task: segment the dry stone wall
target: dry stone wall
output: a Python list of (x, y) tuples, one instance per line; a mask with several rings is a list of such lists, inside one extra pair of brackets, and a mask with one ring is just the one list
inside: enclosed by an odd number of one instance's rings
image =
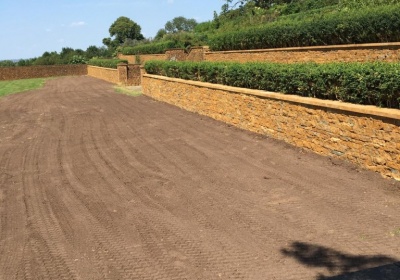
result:
[(186, 60), (189, 61), (203, 61), (207, 58), (205, 58), (205, 53), (209, 51), (209, 48), (205, 46), (206, 47), (195, 47), (191, 48), (191, 49), (188, 55), (187, 56)]
[(43, 78), (59, 76), (72, 76), (87, 75), (87, 65), (55, 65), (53, 66), (30, 66), (8, 67), (0, 67), (0, 80), (13, 80), (22, 79), (39, 78)]
[(88, 66), (88, 75), (97, 78), (116, 84), (128, 86), (137, 86), (141, 84), (141, 69), (139, 64), (133, 64), (119, 63), (117, 69), (106, 68), (94, 66)]
[(284, 49), (280, 50), (269, 50), (247, 51), (217, 52), (211, 52), (205, 53), (205, 61), (222, 62), (226, 61), (243, 63), (244, 62), (264, 62), (287, 63), (315, 62), (318, 63), (341, 62), (373, 62), (377, 61), (392, 62), (400, 62), (400, 49), (360, 49), (338, 50), (291, 50)]
[(184, 49), (170, 49), (165, 52), (165, 59), (169, 61), (185, 61), (187, 57), (187, 54), (186, 54)]
[(117, 69), (106, 68), (95, 66), (88, 65), (87, 67), (89, 76), (93, 77), (107, 81), (111, 83), (118, 84), (119, 82), (119, 74)]
[(138, 57), (139, 61), (137, 61), (137, 59), (135, 55), (128, 55), (118, 54), (118, 58), (120, 59), (127, 60), (129, 64), (134, 64), (139, 62), (139, 63), (143, 64), (147, 61), (152, 60), (166, 60), (166, 55), (164, 54), (158, 54), (140, 55)]
[[(379, 43), (375, 44), (355, 44), (347, 45), (325, 46), (308, 47), (286, 48), (255, 50), (230, 51), (216, 52), (210, 51), (207, 46), (192, 48), (187, 55), (183, 50), (179, 49), (168, 50), (165, 54), (159, 55), (140, 55), (140, 63), (143, 64), (149, 60), (205, 61), (218, 62), (230, 61), (231, 62), (268, 62), (285, 63), (308, 62), (324, 63), (333, 62), (372, 62), (376, 61), (393, 62), (400, 62), (400, 43)], [(134, 55), (124, 55), (120, 54), (119, 59), (126, 59), (131, 63), (135, 63), (136, 59)]]
[(393, 109), (383, 109), (371, 106), (356, 105), (333, 101), (329, 101), (255, 90), (244, 89), (212, 84), (196, 82), (144, 74), (142, 78), (143, 93), (155, 99), (175, 105), (190, 111), (199, 113), (244, 129), (267, 135), (282, 140), (299, 147), (311, 150), (322, 155), (342, 158), (371, 170), (379, 172), (383, 175), (400, 180), (400, 111)]

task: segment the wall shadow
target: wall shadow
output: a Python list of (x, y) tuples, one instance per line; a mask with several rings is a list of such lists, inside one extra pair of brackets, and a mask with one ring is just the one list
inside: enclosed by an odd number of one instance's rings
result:
[[(391, 257), (383, 255), (371, 255), (365, 256), (348, 254), (323, 246), (298, 241), (293, 243), (287, 248), (281, 249), (281, 253), (286, 256), (294, 258), (300, 263), (310, 267), (320, 268), (324, 268), (328, 270), (330, 276), (320, 274), (315, 278), (318, 280), (353, 280), (357, 279), (370, 280), (380, 280), (384, 279), (391, 280), (400, 280), (400, 261)], [(332, 275), (337, 275), (333, 277)]]

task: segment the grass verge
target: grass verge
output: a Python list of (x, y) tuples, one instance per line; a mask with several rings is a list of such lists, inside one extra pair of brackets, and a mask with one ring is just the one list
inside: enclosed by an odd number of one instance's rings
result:
[(9, 94), (22, 92), (31, 90), (38, 89), (44, 86), (45, 80), (44, 78), (39, 78), (35, 79), (25, 79), (21, 80), (5, 81), (0, 81), (0, 97), (4, 96)]
[(124, 86), (116, 86), (114, 87), (116, 92), (132, 96), (138, 96), (142, 95), (142, 91), (140, 86), (132, 86), (128, 87)]

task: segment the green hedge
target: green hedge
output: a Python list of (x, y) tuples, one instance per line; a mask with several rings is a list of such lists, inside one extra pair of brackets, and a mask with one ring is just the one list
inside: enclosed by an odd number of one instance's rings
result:
[(180, 47), (173, 41), (163, 41), (165, 42), (152, 43), (134, 46), (135, 47), (126, 47), (122, 48), (122, 52), (124, 55), (128, 55), (149, 54), (164, 54), (167, 49), (175, 48)]
[(292, 20), (279, 21), (269, 24), (260, 27), (228, 32), (216, 35), (210, 38), (209, 43), (210, 48), (215, 51), (235, 50), (258, 49), (285, 47), (293, 47), (342, 44), (365, 43), (390, 42), (400, 41), (400, 5), (388, 5), (379, 7), (369, 8), (358, 10), (343, 11), (317, 18), (309, 18), (302, 21)]
[(86, 63), (93, 66), (96, 66), (108, 68), (112, 68), (117, 69), (117, 65), (120, 63), (128, 63), (128, 61), (127, 60), (113, 59), (91, 59)]
[(325, 64), (305, 63), (289, 64), (267, 63), (247, 63), (243, 64), (235, 63), (201, 62), (184, 62), (150, 61), (145, 64), (146, 73), (197, 81), (216, 83), (231, 86), (294, 94), (301, 96), (343, 101), (358, 104), (375, 105), (381, 107), (400, 108), (400, 64), (396, 63), (333, 63)]

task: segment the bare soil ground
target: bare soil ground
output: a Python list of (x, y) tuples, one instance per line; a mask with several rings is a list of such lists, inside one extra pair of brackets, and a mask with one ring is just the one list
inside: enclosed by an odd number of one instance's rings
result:
[(396, 263), (400, 258), (400, 184), (341, 161), (315, 155), (263, 136), (240, 130), (219, 122), (153, 100), (145, 96), (133, 97), (114, 92), (112, 85), (89, 77), (65, 77), (47, 81), (44, 89), (7, 96), (0, 99), (0, 279), (281, 279), (317, 279), (382, 266), (387, 278), (399, 276)]

